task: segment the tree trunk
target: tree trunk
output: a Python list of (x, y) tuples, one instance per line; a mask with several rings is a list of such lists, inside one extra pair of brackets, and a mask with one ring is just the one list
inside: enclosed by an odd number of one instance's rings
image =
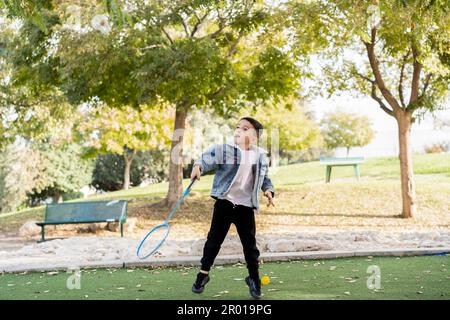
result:
[(53, 203), (61, 203), (63, 202), (63, 198), (61, 192), (59, 191), (55, 191), (54, 195), (53, 196)]
[(136, 152), (134, 149), (130, 158), (127, 154), (127, 149), (125, 149), (124, 154), (125, 167), (124, 170), (124, 177), (123, 190), (128, 190), (130, 186), (130, 185), (131, 165)]
[(349, 147), (346, 148), (347, 152), (347, 157), (348, 159), (350, 148)]
[(409, 218), (415, 216), (417, 211), (416, 204), (416, 198), (413, 171), (413, 167), (411, 149), (410, 136), (412, 124), (412, 118), (410, 113), (406, 111), (399, 111), (396, 117), (399, 131), (399, 155), (401, 175), (402, 203), (403, 202), (401, 218)]
[(169, 173), (169, 186), (167, 195), (165, 200), (165, 204), (172, 208), (174, 206), (182, 195), (183, 164), (183, 143), (185, 124), (187, 113), (187, 103), (181, 103), (176, 106), (175, 123), (172, 140), (170, 156)]

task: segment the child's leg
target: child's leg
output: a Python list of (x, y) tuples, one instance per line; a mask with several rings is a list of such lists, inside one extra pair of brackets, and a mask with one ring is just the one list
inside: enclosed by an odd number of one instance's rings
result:
[(225, 200), (217, 200), (214, 205), (213, 217), (212, 218), (211, 225), (203, 251), (203, 256), (201, 260), (201, 270), (208, 273), (210, 269), (213, 264), (216, 257), (220, 250), (222, 244), (227, 234), (231, 224), (231, 216), (233, 208), (231, 203)]
[(234, 222), (242, 244), (245, 258), (250, 277), (255, 280), (259, 279), (259, 259), (260, 253), (257, 247), (256, 240), (256, 228), (254, 212), (252, 208), (241, 206), (237, 206), (235, 209), (236, 211), (234, 215)]

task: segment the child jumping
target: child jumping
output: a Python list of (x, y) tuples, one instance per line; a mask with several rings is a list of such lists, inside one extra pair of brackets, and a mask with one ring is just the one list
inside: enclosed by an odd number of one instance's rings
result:
[(200, 159), (194, 163), (190, 179), (199, 179), (202, 174), (211, 171), (215, 171), (211, 195), (215, 200), (213, 214), (210, 228), (203, 251), (203, 256), (201, 260), (201, 269), (192, 288), (193, 293), (202, 293), (210, 279), (209, 272), (232, 223), (235, 225), (242, 244), (249, 275), (245, 280), (252, 297), (258, 300), (261, 296), (261, 282), (259, 276), (259, 257), (260, 253), (257, 247), (255, 234), (256, 230), (254, 210), (259, 211), (259, 190), (263, 191), (268, 200), (268, 206), (274, 206), (273, 199), (275, 194), (273, 185), (268, 177), (268, 159), (265, 150), (257, 146), (263, 127), (261, 123), (251, 117), (244, 117), (239, 120), (234, 135), (234, 144), (223, 144), (215, 145), (201, 155)]

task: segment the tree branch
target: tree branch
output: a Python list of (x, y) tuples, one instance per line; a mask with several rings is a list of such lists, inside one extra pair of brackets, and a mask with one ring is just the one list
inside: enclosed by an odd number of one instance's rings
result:
[[(227, 58), (231, 57), (236, 51), (237, 47), (237, 46), (244, 35), (244, 32), (242, 28), (239, 31), (238, 37), (236, 39), (229, 49), (227, 54)], [(253, 5), (254, 1), (245, 0), (245, 13), (248, 14), (250, 10)]]
[(372, 28), (371, 35), (371, 43), (363, 41), (367, 51), (369, 60), (373, 73), (375, 77), (375, 82), (386, 101), (387, 101), (394, 111), (397, 109), (401, 109), (401, 107), (395, 98), (386, 86), (380, 71), (379, 66), (379, 62), (375, 53), (375, 48), (376, 32), (377, 32), (376, 28)]
[(187, 37), (190, 37), (191, 33), (189, 29), (189, 25), (188, 27), (186, 20), (182, 18), (181, 17), (181, 21)]
[(221, 16), (219, 9), (216, 9), (217, 16), (219, 27), (216, 31), (206, 36), (212, 39), (215, 39), (223, 30), (227, 25), (225, 22), (226, 22), (226, 20), (225, 18)]
[(377, 86), (376, 85), (375, 81), (373, 81), (372, 86), (371, 97), (376, 101), (377, 101), (381, 109), (387, 113), (389, 115), (393, 117), (395, 117), (393, 110), (389, 109), (383, 102), (382, 99), (377, 96), (376, 91)]
[(413, 75), (411, 85), (411, 93), (410, 98), (409, 105), (413, 105), (417, 103), (418, 102), (419, 94), (420, 76), (422, 69), (422, 64), (417, 60), (418, 56), (418, 51), (414, 44), (412, 47), (413, 59), (414, 59), (413, 64)]
[(430, 72), (426, 77), (424, 82), (424, 86), (422, 92), (422, 96), (424, 95), (429, 86), (432, 74)]
[(389, 115), (394, 117), (394, 112), (385, 105), (381, 98), (378, 97), (376, 93), (377, 85), (376, 86), (376, 81), (371, 79), (368, 77), (356, 72), (356, 76), (357, 75), (363, 79), (371, 83), (372, 88), (371, 91), (371, 97), (379, 104), (380, 108), (384, 111)]
[(222, 86), (210, 95), (209, 96), (209, 100), (213, 100), (215, 99), (221, 94), (225, 91), (225, 87)]
[(208, 11), (200, 18), (195, 11), (195, 13), (194, 13), (197, 19), (197, 23), (195, 24), (191, 33), (191, 37), (194, 37), (195, 33), (200, 29), (207, 16), (209, 15), (210, 11)]
[(171, 44), (173, 45), (174, 43), (173, 39), (172, 39), (168, 33), (164, 28), (164, 27), (161, 26), (161, 29)]
[(399, 83), (398, 87), (399, 97), (403, 108), (406, 108), (406, 105), (404, 100), (403, 89), (404, 70), (405, 69), (406, 61), (411, 53), (409, 49), (408, 52), (403, 58), (402, 64), (401, 67)]

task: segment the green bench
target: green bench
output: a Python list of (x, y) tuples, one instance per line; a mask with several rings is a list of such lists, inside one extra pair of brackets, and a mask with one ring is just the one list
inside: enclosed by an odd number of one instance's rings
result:
[(48, 225), (74, 224), (108, 222), (120, 222), (120, 227), (121, 237), (123, 237), (123, 225), (126, 221), (127, 215), (127, 200), (114, 200), (110, 201), (95, 201), (75, 202), (56, 204), (46, 204), (44, 222), (37, 222), (36, 224), (41, 227), (41, 241), (45, 241), (45, 226)]
[(365, 158), (361, 157), (340, 158), (326, 157), (321, 157), (319, 162), (323, 165), (326, 165), (326, 183), (329, 183), (331, 178), (332, 167), (335, 166), (353, 166), (355, 175), (358, 181), (359, 181), (360, 175), (359, 164), (363, 163)]

